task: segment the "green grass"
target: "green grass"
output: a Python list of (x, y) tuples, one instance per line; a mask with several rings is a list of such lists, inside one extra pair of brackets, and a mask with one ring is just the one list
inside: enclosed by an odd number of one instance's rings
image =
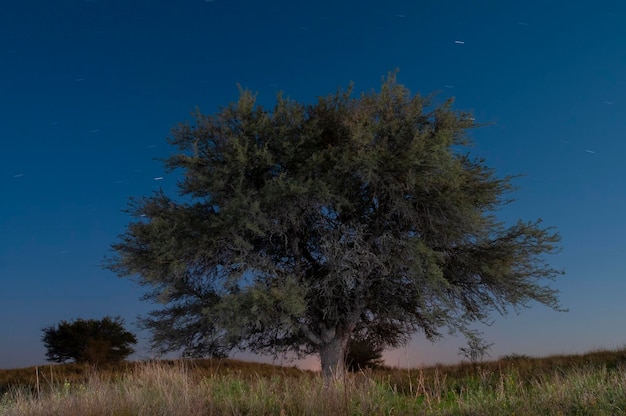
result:
[(626, 349), (611, 351), (596, 351), (581, 355), (534, 358), (516, 356), (475, 365), (436, 366), (414, 370), (385, 368), (371, 372), (350, 375), (327, 386), (318, 375), (297, 369), (229, 360), (162, 361), (145, 363), (127, 363), (117, 366), (98, 369), (75, 365), (52, 365), (38, 368), (39, 385), (35, 368), (0, 371), (0, 415), (42, 416), (47, 415), (132, 416), (151, 415), (613, 415), (626, 414)]

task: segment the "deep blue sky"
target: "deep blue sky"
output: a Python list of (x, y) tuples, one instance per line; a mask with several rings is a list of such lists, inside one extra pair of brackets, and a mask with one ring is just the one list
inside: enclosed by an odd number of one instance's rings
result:
[[(174, 177), (166, 175), (156, 158), (172, 153), (165, 140), (172, 126), (188, 119), (196, 106), (208, 114), (238, 97), (237, 83), (259, 93), (259, 103), (272, 105), (277, 90), (298, 101), (310, 102), (354, 81), (356, 92), (377, 88), (387, 71), (400, 68), (398, 79), (415, 93), (439, 92), (439, 101), (454, 95), (457, 109), (474, 111), (477, 122), (494, 123), (473, 132), (476, 153), (501, 174), (522, 173), (515, 202), (500, 213), (504, 220), (542, 218), (561, 232), (563, 251), (549, 260), (567, 274), (555, 284), (569, 313), (558, 313), (537, 305), (518, 316), (496, 317), (493, 326), (478, 326), (493, 345), (491, 356), (514, 353), (539, 355), (618, 347), (626, 344), (626, 259), (624, 242), (626, 203), (626, 2), (615, 1), (332, 0), (303, 3), (294, 1), (167, 0), (4, 1), (0, 18), (0, 196), (0, 369), (45, 363), (40, 328), (65, 320), (121, 315), (133, 330), (136, 316), (151, 307), (139, 300), (142, 290), (99, 266), (130, 219), (123, 211), (130, 196), (147, 195), (160, 187), (170, 194), (176, 190)], [(432, 346), (418, 335), (412, 345), (388, 356), (391, 364), (407, 365), (458, 360), (457, 350), (462, 341), (451, 337)], [(139, 358), (150, 355), (140, 347)]]

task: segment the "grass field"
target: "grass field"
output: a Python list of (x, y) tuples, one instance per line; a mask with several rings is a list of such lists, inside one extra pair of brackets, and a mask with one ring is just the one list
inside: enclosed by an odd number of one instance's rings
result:
[(126, 363), (113, 367), (97, 369), (73, 364), (0, 371), (0, 415), (87, 415), (91, 416), (180, 415), (617, 415), (626, 414), (626, 350), (597, 351), (579, 355), (536, 358), (513, 356), (474, 365), (468, 363), (451, 366), (436, 366), (412, 370), (388, 368), (352, 375), (325, 386), (319, 375), (294, 368), (227, 360), (164, 361), (140, 363)]

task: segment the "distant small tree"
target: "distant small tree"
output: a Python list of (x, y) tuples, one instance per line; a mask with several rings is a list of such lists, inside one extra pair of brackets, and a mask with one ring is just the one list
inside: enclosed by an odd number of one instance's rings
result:
[(46, 355), (47, 360), (61, 363), (70, 360), (80, 363), (102, 364), (122, 361), (135, 351), (131, 346), (137, 343), (135, 335), (124, 329), (123, 320), (119, 317), (114, 318), (106, 317), (101, 320), (88, 320), (78, 319), (73, 322), (62, 321), (58, 326), (51, 326), (44, 328), (42, 340), (47, 350)]
[(347, 370), (351, 372), (356, 372), (364, 369), (381, 367), (384, 363), (382, 357), (385, 347), (365, 337), (357, 336), (349, 339), (345, 361)]
[(459, 347), (459, 354), (467, 359), (474, 365), (483, 360), (485, 356), (489, 356), (488, 352), (494, 344), (492, 343), (486, 343), (482, 338), (480, 333), (468, 331), (466, 332), (467, 340), (467, 347)]

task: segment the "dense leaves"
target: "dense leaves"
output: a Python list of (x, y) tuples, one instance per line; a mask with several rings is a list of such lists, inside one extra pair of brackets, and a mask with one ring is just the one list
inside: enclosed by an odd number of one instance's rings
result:
[(379, 91), (352, 97), (350, 88), (306, 105), (279, 97), (271, 112), (256, 104), (254, 95), (243, 90), (238, 101), (212, 115), (196, 114), (194, 125), (182, 124), (173, 130), (170, 143), (179, 150), (166, 161), (167, 168), (183, 172), (179, 197), (159, 193), (132, 201), (130, 211), (136, 218), (113, 247), (117, 255), (107, 265), (121, 276), (130, 277), (149, 288), (147, 298), (160, 305), (143, 323), (154, 332), (154, 346), (164, 351), (182, 350), (191, 355), (223, 355), (235, 347), (263, 353), (319, 353), (325, 374), (341, 371), (349, 338), (357, 332), (384, 346), (399, 346), (419, 329), (433, 340), (446, 328), (465, 330), (470, 322), (487, 318), (494, 310), (505, 313), (508, 307), (525, 307), (532, 300), (558, 309), (556, 292), (544, 283), (560, 273), (544, 262), (544, 255), (557, 251), (558, 235), (535, 221), (504, 225), (493, 214), (510, 200), (504, 197), (512, 189), (510, 177), (499, 178), (482, 160), (462, 151), (469, 143), (467, 130), (476, 127), (470, 114), (453, 110), (451, 100), (436, 106), (431, 99), (411, 94), (390, 75)]
[(383, 357), (384, 347), (385, 346), (377, 344), (371, 340), (358, 336), (352, 336), (348, 343), (345, 359), (345, 364), (348, 371), (352, 372), (356, 372), (368, 369), (380, 368), (384, 363)]
[(72, 322), (63, 321), (57, 326), (50, 326), (43, 329), (43, 335), (42, 339), (47, 350), (46, 356), (48, 361), (63, 362), (73, 360), (78, 363), (102, 364), (122, 361), (134, 351), (130, 346), (137, 343), (136, 337), (131, 333), (125, 330), (121, 318), (114, 318), (106, 317), (101, 320), (88, 320), (78, 319)]

